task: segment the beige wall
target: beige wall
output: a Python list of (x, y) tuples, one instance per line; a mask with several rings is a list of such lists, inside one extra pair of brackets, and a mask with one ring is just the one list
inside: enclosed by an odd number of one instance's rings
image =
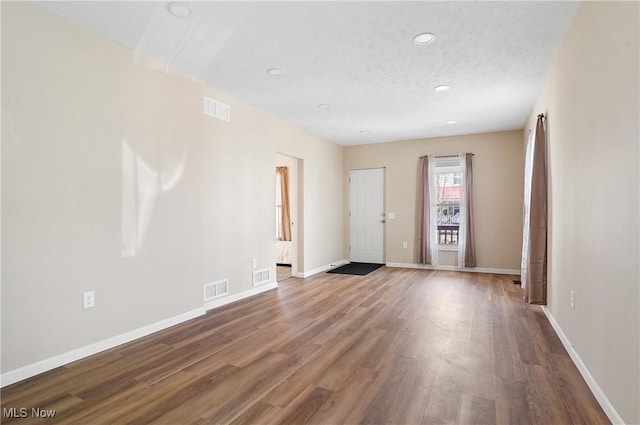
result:
[[(526, 128), (533, 126), (537, 113), (547, 114), (550, 204), (548, 308), (603, 392), (627, 424), (640, 424), (640, 395), (639, 226), (639, 84), (639, 2), (583, 2), (562, 44)], [(570, 307), (570, 290), (575, 290), (575, 310)]]
[[(396, 218), (386, 220), (386, 263), (414, 263), (415, 235), (415, 212), (418, 160), (422, 155), (445, 155), (463, 152), (473, 152), (475, 219), (477, 259), (478, 268), (519, 270), (522, 232), (523, 160), (522, 131), (503, 132), (396, 142), (345, 147), (344, 154), (345, 255), (348, 259), (349, 227), (348, 215), (349, 201), (348, 172), (353, 169), (375, 168), (386, 167), (385, 181), (386, 211), (395, 213)], [(441, 252), (440, 264), (452, 266), (457, 264), (457, 254), (453, 252)], [(408, 248), (403, 248), (403, 241), (408, 241)]]
[[(152, 61), (28, 3), (2, 2), (2, 373), (8, 372), (203, 307), (203, 283), (228, 278), (231, 295), (251, 290), (252, 259), (256, 258), (259, 268), (275, 267), (274, 213), (276, 152), (300, 157), (304, 169), (298, 171), (304, 187), (303, 214), (304, 271), (319, 268), (342, 258), (342, 148), (322, 140), (218, 92), (194, 78), (172, 70), (165, 72), (165, 64)], [(202, 114), (203, 94), (231, 105), (231, 123), (218, 120)], [(89, 289), (96, 291), (96, 308), (83, 310), (80, 295)]]

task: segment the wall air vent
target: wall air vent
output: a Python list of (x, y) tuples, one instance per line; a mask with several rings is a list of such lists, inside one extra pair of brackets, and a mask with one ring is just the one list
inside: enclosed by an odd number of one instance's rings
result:
[(203, 110), (206, 115), (209, 115), (225, 121), (230, 121), (230, 108), (228, 105), (207, 97), (204, 97)]
[(253, 272), (253, 286), (256, 286), (268, 283), (271, 281), (270, 276), (270, 269), (266, 268), (268, 269), (257, 270)]
[(204, 284), (204, 301), (207, 302), (212, 300), (223, 296), (228, 294), (228, 280), (227, 279), (216, 282)]

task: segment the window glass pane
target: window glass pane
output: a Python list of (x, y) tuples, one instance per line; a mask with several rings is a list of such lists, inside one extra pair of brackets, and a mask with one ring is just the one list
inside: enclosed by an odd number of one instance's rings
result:
[(281, 183), (281, 179), (280, 175), (276, 173), (276, 233), (276, 239), (281, 240), (283, 236), (282, 233), (282, 204)]
[(438, 243), (444, 245), (456, 245), (458, 242), (458, 231), (460, 220), (461, 175), (459, 166), (448, 165), (436, 168), (437, 190), (437, 199)]

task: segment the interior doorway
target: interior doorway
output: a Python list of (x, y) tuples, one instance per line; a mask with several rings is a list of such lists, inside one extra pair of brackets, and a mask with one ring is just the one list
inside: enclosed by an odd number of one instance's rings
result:
[(282, 154), (276, 154), (275, 187), (275, 228), (276, 250), (275, 255), (276, 261), (276, 280), (279, 282), (297, 275), (299, 268), (299, 243), (298, 209), (299, 197), (299, 165), (300, 159)]

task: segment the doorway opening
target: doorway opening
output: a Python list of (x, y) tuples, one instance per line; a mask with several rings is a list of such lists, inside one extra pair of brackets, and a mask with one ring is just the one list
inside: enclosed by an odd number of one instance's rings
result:
[(275, 256), (276, 268), (276, 280), (279, 282), (298, 275), (299, 265), (299, 246), (298, 242), (300, 235), (298, 221), (299, 207), (299, 184), (301, 172), (301, 159), (282, 154), (276, 154), (275, 187), (275, 228), (276, 250)]

